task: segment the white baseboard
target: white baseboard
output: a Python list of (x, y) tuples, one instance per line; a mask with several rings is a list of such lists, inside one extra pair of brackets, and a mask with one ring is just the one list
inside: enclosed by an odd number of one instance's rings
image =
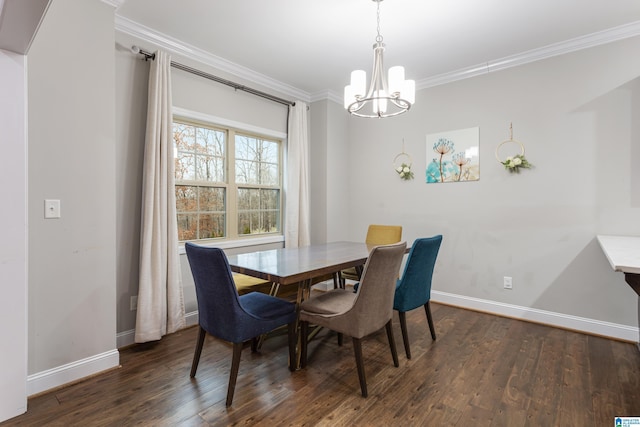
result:
[(119, 351), (115, 349), (107, 352), (41, 372), (27, 377), (27, 395), (30, 396), (76, 381), (119, 366)]
[[(116, 342), (117, 348), (122, 348), (131, 345), (135, 343), (135, 330), (131, 329), (117, 334), (116, 337)], [(198, 324), (198, 314), (197, 310), (192, 312), (185, 314), (186, 327)]]
[(437, 291), (432, 291), (431, 300), (437, 302), (483, 312), (557, 327), (631, 342), (638, 342), (639, 334), (639, 328), (591, 319), (542, 310), (533, 308), (519, 306)]
[[(96, 374), (119, 366), (119, 351), (116, 349), (110, 351), (48, 370), (27, 377), (27, 395), (32, 396)], [(134, 344), (135, 330), (130, 330), (117, 334), (116, 339), (117, 348), (121, 348), (129, 345)], [(195, 312), (185, 314), (186, 325), (191, 326), (197, 324), (198, 318), (198, 314), (196, 310)]]

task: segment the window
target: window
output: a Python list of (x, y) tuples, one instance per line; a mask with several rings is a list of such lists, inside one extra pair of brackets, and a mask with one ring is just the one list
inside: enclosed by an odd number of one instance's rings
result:
[(179, 241), (226, 238), (230, 239), (281, 232), (281, 173), (282, 143), (278, 140), (233, 129), (175, 119), (173, 125), (175, 157), (175, 179), (178, 231)]

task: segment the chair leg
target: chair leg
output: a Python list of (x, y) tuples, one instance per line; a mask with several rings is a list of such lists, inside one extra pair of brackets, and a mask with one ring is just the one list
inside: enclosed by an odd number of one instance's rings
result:
[(389, 343), (392, 355), (393, 362), (395, 367), (399, 367), (399, 363), (398, 358), (396, 346), (392, 328), (392, 322), (390, 319), (387, 324), (385, 326)]
[(306, 368), (307, 362), (307, 357), (308, 335), (308, 327), (309, 323), (306, 321), (300, 321), (300, 331), (301, 353), (300, 362), (301, 368)]
[(200, 357), (202, 351), (205, 338), (207, 332), (201, 327), (199, 327), (199, 332), (196, 346), (193, 359), (192, 364), (190, 375), (191, 378), (195, 377)]
[(353, 343), (356, 362), (362, 396), (366, 398), (368, 395), (367, 386), (362, 354), (361, 340), (357, 338), (353, 337)]
[(251, 352), (253, 353), (257, 352), (260, 342), (261, 337), (255, 337), (251, 339)]
[(402, 312), (398, 311), (403, 341), (406, 355), (407, 359), (411, 359), (411, 356), (410, 347), (407, 328), (406, 321), (406, 312)]
[(343, 344), (343, 334), (338, 332), (337, 334), (338, 340), (338, 346), (342, 346)]
[(296, 346), (297, 342), (296, 337), (296, 323), (295, 321), (288, 324), (288, 335), (289, 357), (289, 370), (292, 372), (296, 370), (297, 361), (296, 356)]
[(435, 341), (436, 339), (436, 335), (435, 331), (431, 312), (430, 307), (430, 301), (427, 301), (427, 302), (424, 306), (428, 322), (431, 335), (433, 340)]
[(237, 377), (238, 373), (241, 354), (243, 347), (243, 343), (242, 342), (238, 343), (233, 343), (233, 352), (231, 370), (229, 380), (226, 402), (227, 407), (231, 406), (234, 394)]

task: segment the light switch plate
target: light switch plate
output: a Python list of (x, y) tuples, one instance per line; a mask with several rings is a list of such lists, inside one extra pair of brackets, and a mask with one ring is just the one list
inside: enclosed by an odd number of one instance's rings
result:
[(46, 219), (59, 218), (60, 218), (60, 200), (56, 200), (48, 199), (46, 200), (45, 201), (45, 211), (44, 215)]

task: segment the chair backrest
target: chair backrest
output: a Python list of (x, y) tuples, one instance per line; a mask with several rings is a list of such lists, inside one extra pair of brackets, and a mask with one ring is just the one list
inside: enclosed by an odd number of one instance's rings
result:
[(436, 260), (442, 240), (442, 235), (437, 235), (433, 237), (416, 239), (412, 246), (406, 262), (403, 274), (398, 284), (394, 300), (394, 309), (404, 312), (410, 311), (427, 303), (430, 299), (432, 280)]
[(361, 338), (380, 329), (391, 319), (393, 311), (393, 299), (395, 286), (406, 247), (406, 242), (374, 247), (370, 253), (364, 268), (357, 294), (356, 300), (349, 314), (349, 330), (347, 334), (356, 338)]
[(228, 341), (235, 342), (237, 324), (242, 317), (246, 315), (239, 302), (238, 294), (228, 262), (226, 255), (220, 248), (205, 247), (186, 242), (185, 247), (195, 285), (198, 309), (199, 325), (210, 334), (217, 337)]
[(372, 246), (392, 244), (400, 242), (402, 239), (402, 226), (388, 225), (382, 225), (373, 224), (369, 225), (365, 241), (366, 244)]

